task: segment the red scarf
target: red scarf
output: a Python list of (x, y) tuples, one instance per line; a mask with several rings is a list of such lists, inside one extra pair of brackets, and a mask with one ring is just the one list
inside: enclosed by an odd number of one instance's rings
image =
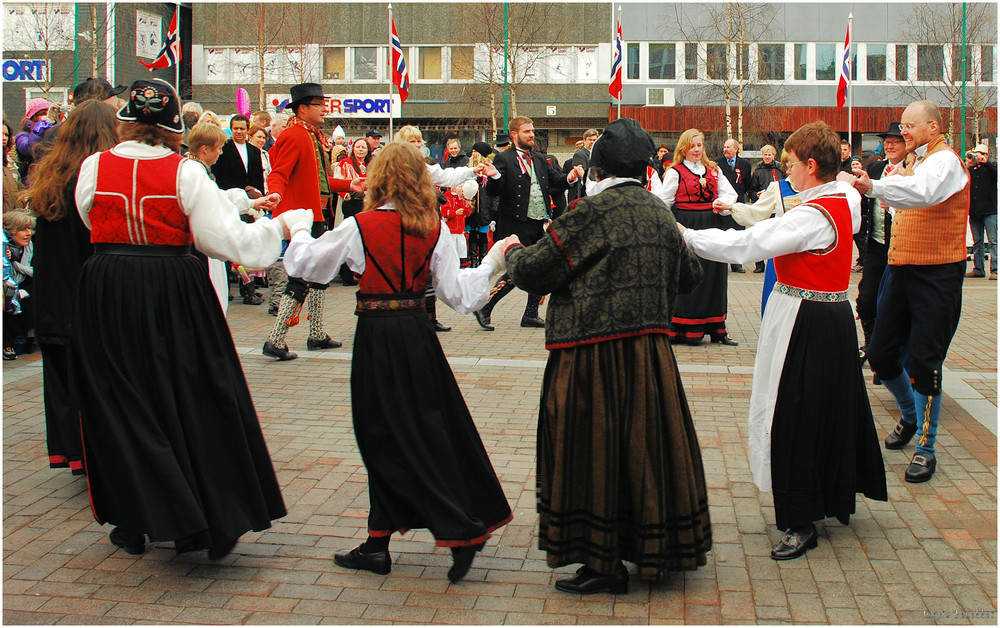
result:
[(288, 121), (287, 124), (301, 127), (310, 133), (314, 135), (317, 140), (324, 151), (329, 154), (332, 148), (330, 140), (315, 126), (295, 116), (291, 116)]

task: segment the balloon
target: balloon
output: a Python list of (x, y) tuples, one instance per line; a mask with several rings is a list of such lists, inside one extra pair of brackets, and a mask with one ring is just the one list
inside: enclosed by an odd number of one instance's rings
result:
[(238, 113), (245, 116), (249, 116), (251, 112), (250, 99), (247, 90), (243, 88), (238, 88), (236, 100), (237, 110)]

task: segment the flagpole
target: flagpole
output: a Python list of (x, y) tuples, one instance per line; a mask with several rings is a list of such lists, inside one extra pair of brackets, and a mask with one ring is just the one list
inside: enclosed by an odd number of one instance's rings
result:
[[(624, 61), (625, 53), (625, 48), (623, 40), (621, 43), (622, 49), (620, 52), (621, 57), (619, 59), (620, 70), (623, 80), (625, 75)], [(623, 86), (622, 91), (619, 95), (617, 106), (617, 119), (621, 119), (621, 104), (623, 93)], [(622, 7), (619, 3), (618, 9), (617, 24), (620, 25), (620, 22)], [(613, 37), (617, 36), (617, 27), (613, 36)]]
[(394, 109), (393, 105), (394, 101), (394, 92), (392, 54), (392, 7), (391, 2), (388, 5), (388, 18), (389, 46), (387, 51), (389, 55), (388, 64), (389, 69), (388, 78), (390, 86), (389, 123), (389, 141), (391, 142), (394, 134), (393, 129), (393, 125)]
[(850, 48), (853, 43), (852, 29), (853, 13), (849, 13), (848, 30), (848, 48), (845, 52), (848, 62), (848, 76), (846, 76), (848, 88), (848, 143), (850, 144), (853, 155), (852, 130), (852, 121), (853, 91), (852, 78), (854, 71), (853, 65), (851, 62)]
[(177, 19), (177, 33), (176, 31), (178, 57), (175, 61), (175, 87), (178, 97), (181, 98), (180, 79), (180, 61), (182, 57), (181, 50), (181, 45), (180, 28), (181, 20), (179, 12), (180, 8), (180, 0), (177, 0), (176, 8), (175, 8)]

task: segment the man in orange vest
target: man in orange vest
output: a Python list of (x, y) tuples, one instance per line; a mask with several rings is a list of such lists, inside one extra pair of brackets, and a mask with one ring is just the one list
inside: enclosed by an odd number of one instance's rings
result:
[[(880, 180), (872, 180), (863, 169), (854, 169), (854, 176), (847, 174), (859, 192), (895, 210), (884, 287), (867, 356), (873, 370), (894, 395), (902, 415), (900, 423), (884, 442), (887, 449), (902, 449), (916, 433), (918, 439), (915, 452), (903, 478), (910, 483), (929, 481), (936, 468), (934, 446), (941, 404), (943, 362), (960, 318), (962, 289), (966, 266), (965, 232), (970, 200), (970, 176), (964, 163), (941, 135), (942, 119), (938, 107), (929, 100), (912, 102), (903, 112), (900, 128), (908, 151), (914, 156), (887, 170)], [(901, 360), (904, 345), (909, 351), (905, 366)]]

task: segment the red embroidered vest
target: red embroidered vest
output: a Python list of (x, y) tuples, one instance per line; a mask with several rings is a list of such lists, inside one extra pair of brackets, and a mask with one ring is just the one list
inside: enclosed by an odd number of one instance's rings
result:
[(363, 211), (355, 216), (360, 230), (366, 258), (366, 269), (359, 282), (359, 292), (364, 295), (411, 293), (423, 293), (430, 282), (430, 259), (440, 235), (440, 227), (435, 228), (428, 236), (422, 237), (404, 234), (400, 214), (390, 210)]
[[(675, 200), (674, 209), (703, 211), (704, 210), (712, 210), (712, 203), (718, 196), (718, 179), (719, 173), (718, 169), (708, 170), (703, 177), (690, 171), (685, 164), (681, 163), (671, 167), (680, 175)], [(700, 183), (703, 178), (706, 184)]]
[(819, 208), (835, 229), (835, 240), (827, 249), (801, 252), (775, 257), (774, 262), (778, 282), (791, 287), (822, 292), (842, 292), (848, 290), (853, 256), (853, 227), (850, 206), (842, 193), (818, 198), (800, 205), (789, 211), (796, 211), (804, 207)]
[(157, 159), (136, 159), (118, 156), (110, 151), (100, 153), (94, 199), (89, 215), (91, 223), (91, 242), (142, 245), (167, 245), (180, 246), (194, 243), (188, 221), (179, 204), (178, 193), (180, 165), (185, 159), (174, 153)]

